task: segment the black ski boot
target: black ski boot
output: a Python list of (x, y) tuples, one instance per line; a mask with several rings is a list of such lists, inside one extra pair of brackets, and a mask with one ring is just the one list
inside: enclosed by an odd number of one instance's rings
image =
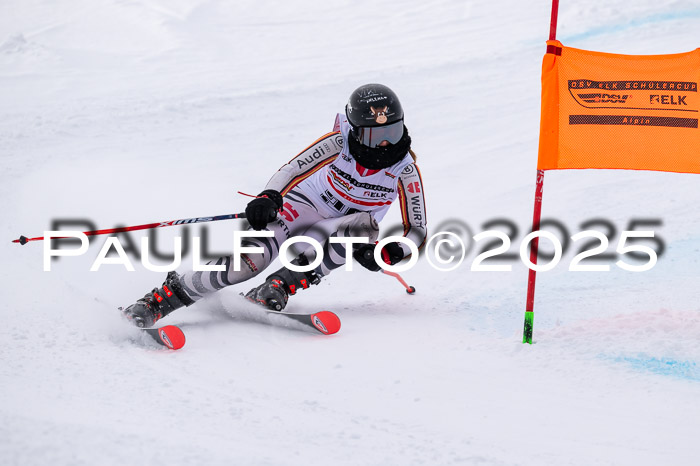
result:
[(126, 317), (138, 327), (145, 328), (152, 327), (159, 320), (178, 308), (191, 305), (195, 302), (187, 295), (180, 284), (179, 277), (176, 272), (172, 271), (168, 273), (163, 285), (159, 288), (155, 288), (149, 293), (135, 303), (125, 309), (120, 308)]
[[(289, 296), (296, 294), (297, 290), (308, 288), (310, 285), (319, 283), (322, 278), (313, 271), (301, 272), (295, 272), (282, 267), (281, 269), (266, 278), (266, 281), (261, 285), (250, 290), (245, 296), (249, 300), (257, 303), (271, 310), (278, 311), (282, 311), (285, 307), (288, 301)], [(308, 265), (308, 260), (302, 255), (291, 263), (297, 265)]]

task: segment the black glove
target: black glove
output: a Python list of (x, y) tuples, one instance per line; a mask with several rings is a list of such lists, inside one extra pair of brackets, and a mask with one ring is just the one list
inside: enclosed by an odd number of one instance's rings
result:
[(256, 198), (249, 202), (245, 209), (246, 219), (254, 230), (261, 230), (265, 228), (269, 222), (274, 221), (278, 212), (283, 208), (283, 199), (280, 193), (274, 190), (265, 190)]
[[(378, 271), (381, 269), (374, 259), (375, 244), (365, 244), (356, 249), (353, 256), (359, 264), (371, 271)], [(404, 257), (403, 250), (398, 242), (389, 242), (381, 249), (381, 256), (385, 263), (389, 265), (393, 265), (401, 261)]]

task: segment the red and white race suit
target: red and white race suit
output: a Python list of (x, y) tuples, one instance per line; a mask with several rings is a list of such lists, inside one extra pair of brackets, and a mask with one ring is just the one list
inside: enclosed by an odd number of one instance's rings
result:
[[(209, 264), (224, 264), (225, 271), (188, 272), (181, 277), (183, 287), (193, 300), (224, 287), (248, 280), (263, 271), (279, 254), (280, 245), (289, 238), (301, 235), (310, 236), (322, 243), (324, 258), (316, 273), (323, 276), (346, 262), (345, 247), (341, 244), (328, 242), (329, 237), (364, 236), (372, 243), (378, 238), (378, 225), (392, 204), (398, 201), (401, 210), (404, 235), (420, 248), (424, 244), (427, 235), (424, 191), (419, 170), (410, 153), (394, 165), (381, 170), (370, 170), (358, 165), (344, 143), (351, 129), (344, 115), (338, 114), (333, 131), (321, 137), (278, 170), (264, 187), (282, 192), (284, 202), (283, 211), (265, 228), (275, 234), (272, 238), (253, 238), (243, 241), (242, 246), (256, 246), (262, 248), (263, 252), (242, 254), (242, 270), (234, 271), (232, 256), (223, 257)], [(412, 253), (406, 244), (400, 243), (406, 257)]]

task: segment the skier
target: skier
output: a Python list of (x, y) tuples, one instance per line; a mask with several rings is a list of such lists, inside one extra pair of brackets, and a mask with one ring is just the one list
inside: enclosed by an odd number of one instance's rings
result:
[[(404, 124), (404, 112), (397, 96), (392, 90), (382, 84), (368, 84), (360, 87), (351, 94), (344, 113), (337, 115), (333, 132), (324, 135), (277, 171), (260, 194), (247, 205), (245, 213), (252, 230), (270, 230), (275, 236), (249, 238), (242, 241), (241, 246), (259, 247), (262, 253), (242, 253), (240, 271), (234, 271), (233, 256), (222, 257), (209, 263), (224, 267), (222, 271), (192, 271), (179, 276), (176, 272), (169, 272), (164, 283), (124, 310), (126, 317), (139, 327), (151, 327), (157, 321), (180, 307), (191, 305), (206, 295), (226, 287), (251, 279), (266, 269), (278, 255), (281, 243), (294, 236), (305, 235), (317, 239), (323, 244), (323, 260), (319, 266), (308, 272), (297, 272), (283, 268), (268, 276), (264, 283), (246, 293), (247, 298), (273, 310), (283, 311), (290, 295), (319, 282), (321, 278), (345, 263), (346, 253), (344, 243), (331, 243), (328, 238), (361, 236), (370, 238), (367, 244), (353, 243), (353, 259), (372, 272), (381, 270), (374, 258), (375, 243), (378, 236), (378, 225), (394, 201), (400, 200), (405, 236), (420, 248), (425, 241), (427, 230), (422, 182), (408, 132)], [(383, 247), (380, 255), (387, 264), (393, 265), (408, 257), (412, 251), (402, 242), (392, 242)], [(309, 248), (291, 262), (296, 265), (307, 265), (315, 259), (314, 248)]]

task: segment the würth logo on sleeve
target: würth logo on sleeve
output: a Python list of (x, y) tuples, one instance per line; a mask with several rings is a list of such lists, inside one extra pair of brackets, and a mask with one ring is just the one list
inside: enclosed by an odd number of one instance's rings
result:
[(419, 182), (415, 182), (410, 184), (409, 184), (407, 188), (410, 193), (419, 193), (421, 192), (420, 188), (420, 184)]

